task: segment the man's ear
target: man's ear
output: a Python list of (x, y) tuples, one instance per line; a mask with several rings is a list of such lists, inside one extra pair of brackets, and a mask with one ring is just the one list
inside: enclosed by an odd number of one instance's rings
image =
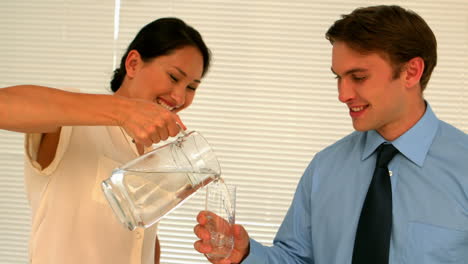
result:
[(133, 78), (135, 75), (142, 61), (139, 52), (135, 50), (131, 50), (128, 54), (126, 58), (125, 64), (127, 76), (131, 78)]
[(419, 84), (422, 75), (425, 67), (424, 60), (420, 57), (415, 57), (408, 61), (404, 69), (405, 73), (405, 86), (409, 88)]

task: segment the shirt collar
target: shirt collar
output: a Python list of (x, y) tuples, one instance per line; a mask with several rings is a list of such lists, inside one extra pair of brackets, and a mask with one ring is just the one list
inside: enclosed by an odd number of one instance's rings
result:
[[(426, 110), (422, 118), (410, 129), (398, 138), (391, 142), (399, 151), (402, 154), (407, 158), (416, 164), (421, 167), (423, 164), (437, 131), (439, 123), (437, 118), (428, 103), (426, 101)], [(365, 144), (362, 156), (362, 160), (367, 159), (375, 151), (378, 146), (386, 141), (377, 131), (373, 130), (366, 132)]]

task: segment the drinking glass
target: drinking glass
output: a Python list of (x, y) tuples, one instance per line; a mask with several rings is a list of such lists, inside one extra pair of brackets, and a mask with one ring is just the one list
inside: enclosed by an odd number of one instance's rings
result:
[(210, 253), (206, 254), (209, 259), (213, 260), (224, 259), (230, 255), (234, 245), (233, 226), (235, 223), (236, 187), (237, 186), (225, 184), (222, 180), (217, 180), (206, 187), (206, 205), (204, 209), (212, 213), (207, 214), (207, 223), (205, 226), (210, 234), (210, 238), (209, 242), (212, 248)]

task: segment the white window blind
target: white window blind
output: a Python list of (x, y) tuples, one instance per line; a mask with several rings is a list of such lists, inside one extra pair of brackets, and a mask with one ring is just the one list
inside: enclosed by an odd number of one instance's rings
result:
[[(194, 104), (180, 115), (187, 126), (204, 134), (218, 155), (226, 181), (238, 186), (237, 209), (237, 222), (245, 225), (251, 236), (266, 245), (270, 244), (289, 206), (298, 181), (303, 171), (316, 152), (352, 131), (346, 108), (338, 101), (335, 81), (330, 71), (331, 61), (331, 46), (324, 37), (326, 30), (342, 14), (349, 13), (356, 7), (377, 4), (398, 4), (416, 11), (428, 22), (438, 38), (438, 64), (424, 94), (440, 118), (468, 132), (468, 7), (466, 0), (431, 1), (427, 0), (399, 1), (292, 0), (288, 1), (232, 0), (107, 0), (103, 1), (79, 0), (16, 0), (0, 2), (0, 59), (0, 87), (28, 83), (57, 87), (72, 87), (93, 93), (107, 93), (114, 63), (119, 63), (121, 55), (131, 40), (143, 25), (159, 17), (168, 16), (180, 17), (200, 31), (213, 53), (212, 67), (197, 93)], [(0, 263), (26, 263), (30, 220), (29, 206), (24, 195), (22, 134), (0, 130)], [(195, 216), (204, 206), (203, 190), (160, 222), (159, 234), (162, 245), (162, 263), (209, 263), (193, 249)]]

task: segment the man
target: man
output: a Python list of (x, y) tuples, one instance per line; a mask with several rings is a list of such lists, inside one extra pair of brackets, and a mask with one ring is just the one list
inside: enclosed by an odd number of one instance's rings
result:
[[(264, 247), (250, 237), (241, 225), (234, 225), (235, 245), (230, 257), (222, 260), (209, 260), (213, 263), (273, 264), (278, 263), (374, 263), (468, 263), (468, 135), (436, 117), (423, 94), (437, 61), (436, 40), (432, 31), (421, 17), (413, 12), (397, 6), (375, 6), (358, 9), (336, 21), (325, 35), (333, 46), (331, 71), (337, 76), (339, 100), (347, 105), (356, 131), (316, 154), (299, 182), (292, 204), (276, 236), (272, 247)], [(195, 249), (202, 253), (210, 253), (209, 234), (205, 228), (209, 212), (201, 212), (197, 218), (199, 223), (194, 230), (200, 241), (195, 242)]]

